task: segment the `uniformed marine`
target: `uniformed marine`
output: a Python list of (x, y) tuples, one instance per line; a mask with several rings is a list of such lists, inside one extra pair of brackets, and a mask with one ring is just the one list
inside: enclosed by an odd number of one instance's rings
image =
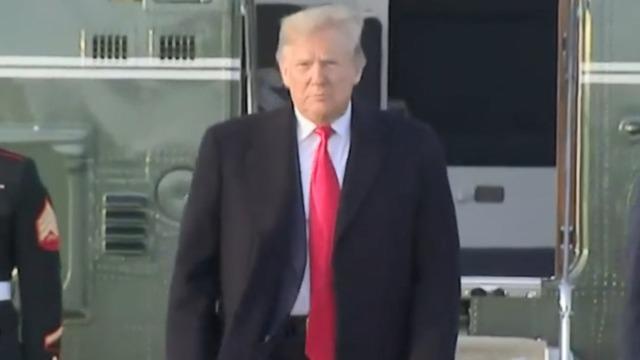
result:
[[(41, 182), (34, 162), (23, 156), (0, 148), (0, 360), (50, 360), (59, 358), (59, 346), (62, 333), (61, 318), (61, 286), (59, 253), (60, 235), (55, 213), (47, 191)], [(12, 289), (10, 280), (14, 269), (18, 269), (18, 280), (20, 297), (20, 315), (12, 304)]]

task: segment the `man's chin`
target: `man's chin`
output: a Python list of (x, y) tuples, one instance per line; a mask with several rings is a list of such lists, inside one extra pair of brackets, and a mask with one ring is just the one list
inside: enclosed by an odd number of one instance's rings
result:
[(333, 115), (333, 112), (327, 111), (319, 111), (313, 113), (313, 119), (311, 119), (315, 122), (328, 123), (332, 122), (337, 117)]

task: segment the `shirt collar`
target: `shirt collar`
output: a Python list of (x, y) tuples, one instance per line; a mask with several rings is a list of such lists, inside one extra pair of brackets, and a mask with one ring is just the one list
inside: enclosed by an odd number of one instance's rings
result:
[[(350, 101), (347, 108), (342, 115), (330, 125), (336, 134), (342, 137), (348, 137), (350, 134), (350, 128), (352, 108)], [(317, 126), (311, 121), (302, 115), (302, 114), (298, 109), (294, 107), (294, 110), (297, 121), (297, 135), (298, 141), (302, 141), (312, 134)]]

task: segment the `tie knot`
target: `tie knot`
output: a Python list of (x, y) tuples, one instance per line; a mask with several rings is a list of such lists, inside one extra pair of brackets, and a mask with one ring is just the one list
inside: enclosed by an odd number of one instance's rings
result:
[(313, 131), (321, 137), (321, 140), (326, 141), (333, 133), (334, 132), (331, 126), (323, 125), (324, 126), (319, 126)]

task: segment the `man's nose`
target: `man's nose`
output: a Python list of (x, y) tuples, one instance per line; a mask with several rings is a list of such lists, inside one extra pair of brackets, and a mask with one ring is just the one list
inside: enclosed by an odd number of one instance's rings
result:
[(327, 79), (325, 66), (321, 63), (317, 62), (313, 64), (313, 65), (310, 72), (311, 76), (311, 79), (312, 83), (317, 84), (323, 84), (325, 83)]

